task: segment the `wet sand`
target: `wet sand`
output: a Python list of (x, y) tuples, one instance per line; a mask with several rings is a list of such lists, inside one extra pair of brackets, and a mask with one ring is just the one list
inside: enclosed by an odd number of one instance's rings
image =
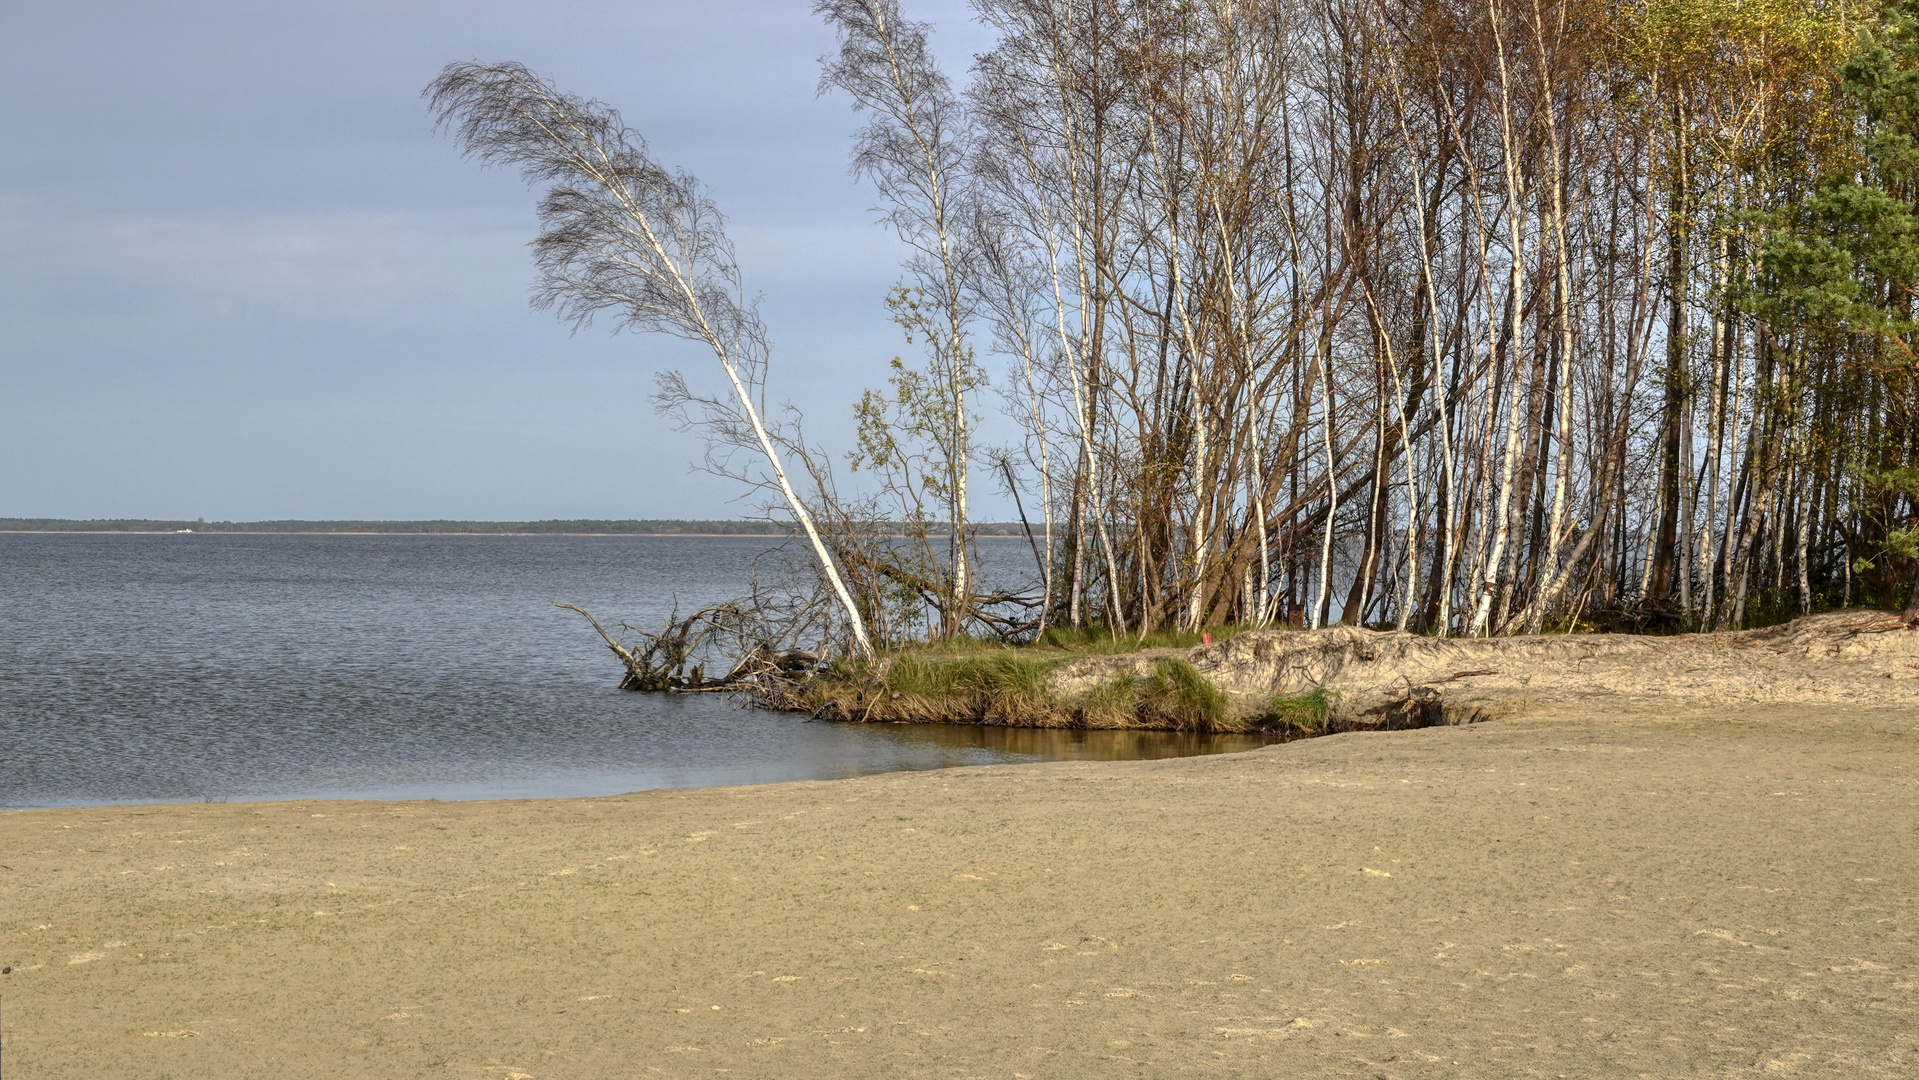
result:
[(1341, 735), (1227, 756), (1143, 762), (999, 766), (821, 782), (529, 802), (204, 804), (0, 813), (0, 952), (5, 1076), (25, 1080), (187, 1077), (440, 1077), (497, 1080), (633, 1077), (1348, 1077), (1919, 1076), (1919, 717), (1911, 709), (1709, 706), (1616, 696), (1473, 726)]

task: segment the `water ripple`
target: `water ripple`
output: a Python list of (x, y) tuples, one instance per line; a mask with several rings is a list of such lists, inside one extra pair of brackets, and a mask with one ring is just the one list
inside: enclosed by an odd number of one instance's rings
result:
[[(1249, 740), (1140, 733), (1011, 732), (987, 729), (814, 724), (742, 708), (720, 696), (667, 697), (619, 692), (615, 663), (575, 615), (550, 607), (558, 599), (641, 624), (741, 591), (767, 538), (486, 536), (33, 535), (0, 535), (0, 806), (14, 808), (230, 798), (486, 798), (596, 795), (643, 789), (831, 778), (885, 771), (1058, 758), (1154, 757), (1242, 748)], [(985, 543), (988, 569), (1030, 573), (1030, 554), (1022, 540)]]

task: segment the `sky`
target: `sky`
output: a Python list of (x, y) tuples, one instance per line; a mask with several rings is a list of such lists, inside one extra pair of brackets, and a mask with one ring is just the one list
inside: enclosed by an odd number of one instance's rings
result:
[[(882, 305), (904, 251), (873, 211), (877, 196), (847, 173), (847, 146), (860, 121), (843, 96), (816, 97), (818, 58), (835, 44), (804, 0), (430, 2), (426, 0), (138, 3), (7, 0), (0, 13), (0, 323), (0, 517), (270, 519), (726, 518), (751, 512), (737, 488), (691, 469), (701, 445), (656, 415), (648, 402), (656, 370), (679, 368), (699, 387), (724, 388), (710, 355), (671, 338), (570, 331), (528, 304), (534, 197), (511, 172), (479, 169), (431, 125), (419, 92), (446, 62), (520, 60), (561, 87), (615, 105), (665, 165), (686, 168), (711, 187), (775, 340), (770, 392), (802, 409), (810, 438), (832, 447), (850, 444), (852, 403), (906, 347)], [(936, 24), (935, 48), (956, 80), (989, 41), (959, 0), (907, 3), (908, 14)]]

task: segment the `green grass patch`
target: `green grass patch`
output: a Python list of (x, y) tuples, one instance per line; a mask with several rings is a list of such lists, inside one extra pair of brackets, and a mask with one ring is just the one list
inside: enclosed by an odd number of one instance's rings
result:
[(1276, 696), (1270, 700), (1259, 718), (1263, 726), (1276, 730), (1304, 735), (1324, 734), (1338, 693), (1321, 687), (1299, 695)]
[(961, 656), (1003, 652), (1021, 649), (1027, 646), (1008, 643), (1002, 639), (990, 636), (978, 636), (969, 634), (908, 644), (896, 650), (900, 655), (913, 654), (932, 656)]
[(1184, 660), (1173, 658), (1162, 658), (1155, 661), (1153, 675), (1141, 681), (1138, 707), (1142, 720), (1149, 722), (1158, 721), (1182, 731), (1222, 731), (1234, 726), (1230, 703), (1227, 696)]
[(1245, 719), (1234, 715), (1228, 697), (1185, 661), (1175, 658), (1156, 659), (1150, 674), (1143, 676), (1128, 671), (1082, 695), (1074, 708), (1079, 726), (1104, 729), (1143, 728), (1197, 732), (1241, 732), (1252, 726)]
[(832, 665), (822, 678), (795, 691), (787, 706), (860, 720), (949, 723), (986, 723), (1050, 727), (1067, 726), (1056, 714), (1059, 710), (1044, 687), (1046, 673), (1065, 658), (1037, 656), (1001, 647), (991, 652), (945, 655), (917, 649), (896, 654), (877, 664), (843, 661)]
[(1182, 658), (1158, 657), (1147, 674), (1124, 673), (1073, 700), (1059, 700), (1047, 689), (1046, 674), (1074, 657), (1012, 649), (970, 655), (944, 656), (908, 651), (876, 664), (841, 661), (820, 678), (790, 691), (779, 706), (849, 720), (884, 722), (973, 723), (1032, 727), (1145, 728), (1200, 732), (1237, 732), (1256, 727), (1256, 718), (1236, 716), (1227, 696)]

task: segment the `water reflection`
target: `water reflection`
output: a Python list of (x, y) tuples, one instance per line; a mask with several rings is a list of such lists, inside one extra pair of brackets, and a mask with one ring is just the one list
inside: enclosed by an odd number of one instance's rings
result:
[(903, 743), (925, 743), (943, 747), (982, 749), (1011, 760), (1065, 760), (1134, 761), (1235, 752), (1254, 749), (1279, 740), (1277, 736), (1250, 734), (1207, 734), (1184, 732), (1117, 730), (1045, 729), (950, 725), (884, 724), (871, 726), (892, 730)]

